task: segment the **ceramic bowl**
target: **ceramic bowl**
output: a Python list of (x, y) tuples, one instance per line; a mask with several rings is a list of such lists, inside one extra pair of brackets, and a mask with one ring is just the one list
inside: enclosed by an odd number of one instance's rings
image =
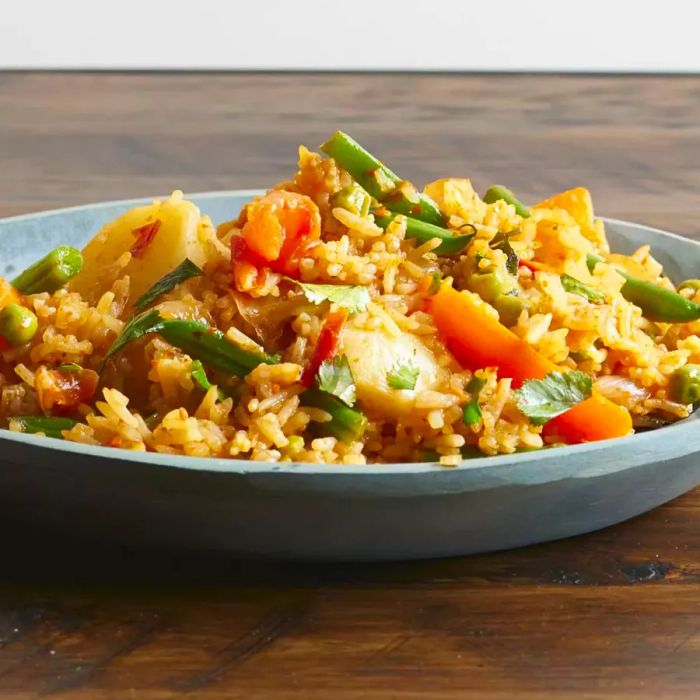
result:
[[(631, 437), (543, 451), (466, 460), (454, 469), (426, 463), (355, 466), (256, 463), (251, 461), (193, 458), (94, 447), (0, 430), (0, 506), (4, 518), (83, 536), (128, 544), (222, 551), (235, 555), (324, 560), (396, 560), (460, 555), (515, 547), (592, 531), (627, 519), (676, 497), (700, 483), (700, 423), (693, 417), (674, 425)], [(84, 206), (0, 220), (0, 276), (10, 276), (58, 244), (81, 246), (108, 220), (145, 199)], [(697, 277), (700, 266), (700, 243), (637, 224), (607, 219), (607, 228), (612, 247), (624, 253), (648, 243), (673, 279)], [(201, 193), (190, 198), (216, 222), (232, 218), (255, 191)]]

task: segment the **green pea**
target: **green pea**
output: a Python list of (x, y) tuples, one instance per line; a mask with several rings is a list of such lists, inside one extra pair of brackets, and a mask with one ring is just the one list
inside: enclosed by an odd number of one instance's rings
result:
[(521, 313), (527, 306), (527, 300), (522, 296), (510, 294), (501, 294), (493, 301), (493, 305), (499, 313), (499, 319), (502, 324), (509, 327), (516, 324)]
[(700, 401), (700, 365), (696, 364), (687, 364), (675, 370), (670, 379), (669, 390), (671, 399), (683, 404), (694, 404)]
[(514, 277), (503, 268), (495, 267), (481, 271), (477, 271), (470, 275), (467, 281), (467, 286), (469, 290), (477, 294), (486, 301), (491, 303), (499, 296), (508, 294), (517, 288), (517, 282)]
[(13, 303), (5, 307), (0, 314), (0, 335), (12, 346), (22, 345), (30, 341), (34, 336), (37, 330), (38, 322), (36, 315), (30, 310), (18, 304)]
[(678, 291), (685, 289), (690, 289), (694, 291), (700, 290), (700, 279), (689, 279), (682, 282), (678, 287)]
[(359, 216), (363, 217), (368, 214), (370, 205), (370, 195), (358, 185), (355, 182), (352, 186), (348, 186), (333, 194), (331, 198), (331, 207), (339, 207)]

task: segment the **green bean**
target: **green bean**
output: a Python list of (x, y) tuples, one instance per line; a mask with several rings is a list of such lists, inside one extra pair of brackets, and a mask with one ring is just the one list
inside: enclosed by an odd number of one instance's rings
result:
[(15, 346), (22, 345), (29, 342), (35, 336), (38, 326), (38, 320), (36, 316), (32, 311), (21, 305), (12, 303), (7, 305), (0, 313), (0, 336), (6, 340), (9, 345)]
[(565, 273), (561, 275), (561, 280), (562, 286), (566, 292), (572, 293), (585, 298), (590, 302), (596, 304), (600, 304), (604, 303), (605, 299), (604, 295), (598, 291), (581, 282), (575, 278)]
[(194, 359), (198, 359), (204, 364), (227, 374), (242, 376), (246, 375), (261, 363), (272, 364), (278, 363), (278, 359), (267, 354), (251, 352), (240, 348), (229, 342), (221, 331), (198, 321), (174, 320), (163, 320), (157, 332), (171, 344), (177, 347)]
[(419, 192), (408, 182), (404, 181), (347, 134), (338, 130), (331, 138), (322, 145), (321, 149), (343, 168), (373, 197), (393, 212), (407, 214), (416, 219), (439, 226), (443, 226), (447, 219), (440, 211), (437, 205), (427, 196)]
[(350, 408), (333, 396), (316, 389), (310, 389), (300, 396), (301, 405), (314, 407), (323, 410), (332, 416), (331, 421), (318, 424), (319, 430), (332, 436), (342, 441), (355, 441), (363, 435), (368, 423), (366, 416), (358, 410)]
[(22, 432), (31, 434), (42, 433), (49, 437), (63, 439), (62, 431), (69, 430), (79, 422), (73, 419), (64, 417), (24, 416), (17, 417), (11, 417), (9, 420), (17, 422), (22, 429)]
[[(415, 239), (423, 243), (438, 237), (442, 242), (434, 251), (439, 255), (448, 256), (460, 252), (470, 244), (474, 237), (473, 233), (461, 235), (454, 235), (452, 231), (417, 219), (406, 215), (406, 237)], [(390, 223), (396, 218), (397, 214), (391, 214), (383, 216), (374, 215), (376, 224), (386, 230)]]
[(499, 314), (499, 319), (502, 324), (508, 327), (512, 326), (516, 323), (522, 311), (528, 307), (527, 298), (519, 294), (501, 294), (494, 299), (492, 304)]
[(229, 342), (222, 332), (201, 322), (172, 319), (164, 319), (155, 308), (130, 319), (105, 355), (105, 362), (129, 343), (151, 333), (158, 333), (172, 345), (176, 346), (195, 360), (199, 360), (204, 364), (228, 374), (244, 376), (261, 363), (274, 364), (278, 362), (277, 358), (263, 353), (251, 352), (240, 348)]
[[(668, 323), (681, 323), (695, 320), (700, 318), (700, 304), (695, 303), (672, 291), (663, 288), (651, 282), (633, 277), (622, 270), (616, 267), (617, 271), (626, 279), (621, 291), (622, 296), (641, 309), (644, 317), (653, 321)], [(597, 263), (606, 261), (596, 255), (588, 254), (587, 259), (589, 270), (593, 271)]]
[(358, 183), (353, 183), (352, 185), (345, 187), (332, 195), (330, 203), (332, 207), (339, 207), (364, 218), (369, 212), (371, 197)]
[(675, 370), (671, 376), (669, 384), (669, 391), (671, 399), (683, 404), (694, 404), (700, 401), (700, 365), (694, 364), (687, 364)]
[(514, 207), (517, 214), (523, 218), (528, 218), (530, 215), (530, 209), (516, 197), (510, 189), (500, 185), (494, 185), (489, 187), (482, 198), (484, 202), (491, 204), (496, 202), (502, 200)]
[(83, 263), (83, 257), (80, 251), (69, 246), (59, 246), (24, 271), (12, 281), (13, 286), (22, 294), (34, 294), (44, 292), (53, 292), (62, 287), (81, 270)]
[(508, 273), (506, 269), (502, 267), (490, 267), (484, 270), (478, 270), (469, 275), (466, 281), (466, 285), (469, 290), (477, 294), (487, 302), (492, 303), (497, 297), (511, 293), (517, 290), (518, 286), (516, 278), (512, 275)]

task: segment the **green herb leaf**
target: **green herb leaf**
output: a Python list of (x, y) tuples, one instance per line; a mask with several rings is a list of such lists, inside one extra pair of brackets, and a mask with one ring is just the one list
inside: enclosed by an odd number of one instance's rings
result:
[(391, 388), (401, 390), (414, 390), (420, 370), (411, 357), (410, 359), (404, 362), (397, 362), (387, 374), (387, 383)]
[(337, 356), (331, 360), (323, 362), (319, 368), (316, 379), (318, 389), (337, 398), (348, 406), (352, 407), (356, 400), (356, 389), (350, 366), (346, 355)]
[(482, 412), (478, 401), (480, 393), (486, 383), (486, 379), (473, 375), (465, 389), (472, 395), (471, 400), (465, 406), (463, 412), (463, 422), (467, 425), (474, 425), (482, 419)]
[(482, 412), (477, 399), (472, 399), (469, 403), (465, 405), (463, 413), (463, 422), (467, 425), (476, 425), (482, 418)]
[(102, 368), (106, 363), (106, 361), (122, 349), (129, 343), (142, 337), (147, 334), (155, 332), (159, 332), (162, 328), (164, 320), (156, 309), (152, 309), (141, 314), (134, 316), (126, 323), (118, 337), (106, 353)]
[(285, 279), (296, 284), (300, 287), (309, 301), (317, 305), (326, 301), (330, 301), (346, 309), (351, 312), (357, 312), (365, 310), (370, 301), (370, 295), (367, 287), (360, 285), (341, 285), (304, 283), (290, 278)]
[(20, 416), (9, 418), (19, 423), (24, 433), (34, 434), (43, 432), (46, 436), (59, 439), (63, 439), (62, 431), (70, 429), (76, 425), (78, 421), (70, 418), (60, 417), (45, 417)]
[[(190, 369), (190, 373), (193, 380), (204, 392), (208, 392), (214, 385), (212, 385), (207, 376), (205, 368), (200, 360), (193, 360)], [(225, 394), (221, 389), (217, 387), (218, 399), (222, 402), (225, 398)]]
[(82, 371), (83, 367), (76, 363), (65, 363), (58, 366), (57, 369), (58, 371), (66, 373), (73, 373)]
[(185, 258), (178, 266), (159, 280), (137, 300), (134, 306), (136, 310), (141, 311), (147, 307), (159, 297), (175, 288), (176, 286), (189, 279), (203, 274), (203, 271), (189, 259)]
[(604, 303), (605, 299), (604, 295), (598, 291), (581, 282), (575, 278), (565, 273), (561, 275), (561, 283), (565, 291), (584, 297), (590, 302), (596, 304), (600, 304)]
[(590, 376), (584, 372), (576, 370), (568, 372), (552, 372), (546, 375), (543, 379), (526, 381), (519, 390), (515, 392), (517, 406), (530, 420), (533, 425), (541, 425), (568, 410), (591, 396), (592, 380)]
[(517, 275), (519, 263), (519, 257), (512, 247), (509, 240), (510, 236), (518, 232), (517, 229), (508, 233), (500, 233), (495, 236), (492, 242), (491, 248), (501, 250), (507, 255), (506, 268), (509, 273), (513, 275)]

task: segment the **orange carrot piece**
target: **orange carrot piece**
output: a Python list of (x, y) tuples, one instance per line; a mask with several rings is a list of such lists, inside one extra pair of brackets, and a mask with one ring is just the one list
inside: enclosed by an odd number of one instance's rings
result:
[(568, 444), (573, 444), (625, 436), (632, 432), (632, 422), (630, 414), (625, 408), (614, 403), (599, 394), (594, 392), (591, 397), (571, 408), (567, 412), (556, 417), (546, 423), (543, 429), (543, 435), (557, 438)]
[(501, 376), (513, 378), (516, 387), (528, 379), (540, 379), (550, 372), (559, 370), (558, 366), (541, 355), (523, 340), (514, 334), (486, 311), (476, 296), (469, 293), (460, 293), (444, 282), (437, 293), (429, 299), (429, 307), (437, 328), (450, 351), (462, 366), (472, 369), (479, 369), (487, 367), (497, 367)]
[[(515, 387), (530, 379), (540, 379), (552, 371), (561, 371), (558, 366), (540, 354), (526, 342), (517, 336), (486, 312), (474, 295), (456, 291), (449, 284), (443, 283), (438, 291), (429, 301), (429, 309), (439, 332), (450, 351), (461, 365), (473, 369), (496, 367), (500, 376), (513, 378)], [(595, 394), (548, 423), (545, 434), (556, 434), (569, 443), (606, 439), (625, 436), (632, 431), (631, 416), (625, 408), (617, 405), (600, 395)]]

